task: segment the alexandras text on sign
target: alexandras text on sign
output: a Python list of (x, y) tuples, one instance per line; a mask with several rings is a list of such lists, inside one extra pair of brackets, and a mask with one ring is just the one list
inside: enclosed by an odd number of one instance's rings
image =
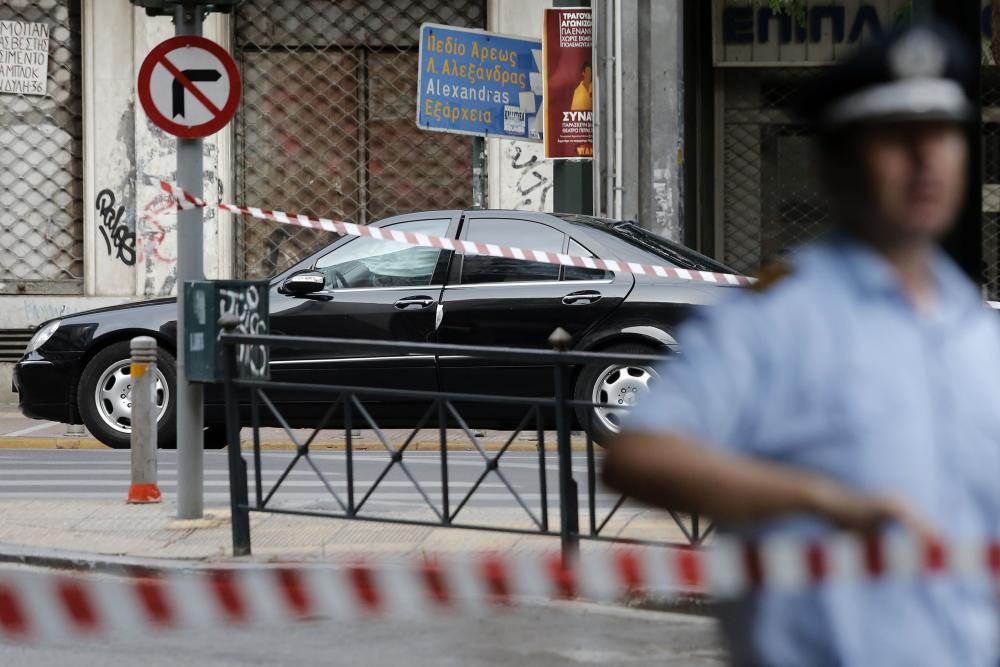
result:
[(542, 82), (541, 73), (541, 41), (435, 24), (425, 23), (421, 29), (416, 122), (421, 129), (454, 133), (538, 141), (541, 137)]

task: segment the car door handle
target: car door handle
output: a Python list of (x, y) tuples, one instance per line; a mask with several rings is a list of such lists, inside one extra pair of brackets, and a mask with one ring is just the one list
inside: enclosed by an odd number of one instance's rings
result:
[(401, 310), (406, 309), (422, 309), (433, 305), (437, 302), (434, 298), (423, 295), (418, 296), (406, 297), (398, 300), (394, 303), (394, 307)]
[(589, 290), (571, 293), (562, 298), (562, 303), (565, 305), (587, 305), (595, 303), (602, 299), (602, 295), (600, 292)]

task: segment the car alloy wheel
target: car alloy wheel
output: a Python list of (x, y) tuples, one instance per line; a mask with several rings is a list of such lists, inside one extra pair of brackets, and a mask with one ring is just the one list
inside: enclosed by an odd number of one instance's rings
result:
[(649, 392), (651, 382), (657, 379), (656, 373), (652, 368), (636, 365), (612, 365), (601, 373), (594, 384), (591, 399), (598, 407), (594, 407), (594, 415), (600, 424), (608, 431), (615, 434), (620, 432), (623, 419), (631, 407)]
[[(130, 373), (132, 363), (127, 359), (123, 359), (107, 368), (101, 375), (94, 389), (94, 402), (97, 413), (109, 427), (121, 433), (127, 434), (131, 432), (132, 394), (133, 385)], [(161, 419), (165, 413), (170, 400), (168, 384), (158, 367), (155, 372), (155, 398), (157, 409), (157, 420)]]

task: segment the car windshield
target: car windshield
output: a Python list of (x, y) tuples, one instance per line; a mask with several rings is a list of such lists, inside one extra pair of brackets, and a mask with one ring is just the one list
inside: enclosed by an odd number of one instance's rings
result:
[(702, 254), (651, 232), (630, 221), (619, 221), (576, 214), (552, 213), (557, 217), (572, 223), (585, 225), (603, 231), (632, 246), (653, 254), (673, 264), (687, 269), (723, 273), (737, 273), (735, 270)]

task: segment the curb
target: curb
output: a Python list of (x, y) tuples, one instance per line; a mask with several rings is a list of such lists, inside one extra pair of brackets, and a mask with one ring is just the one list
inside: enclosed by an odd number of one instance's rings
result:
[(95, 553), (66, 551), (50, 549), (42, 550), (12, 545), (0, 545), (0, 563), (15, 564), (81, 572), (93, 572), (118, 575), (134, 575), (137, 571), (150, 570), (194, 570), (205, 568), (209, 561), (156, 559), (94, 554)]
[[(24, 437), (5, 438), (0, 436), (0, 450), (33, 449), (59, 450), (63, 449), (76, 450), (101, 450), (114, 451), (93, 438), (40, 437), (36, 438)], [(314, 451), (346, 451), (346, 444), (342, 442), (314, 442), (309, 448)], [(440, 447), (438, 440), (412, 442), (408, 448), (411, 451), (438, 451)], [(295, 447), (292, 443), (276, 442), (261, 442), (261, 451), (295, 451)], [(357, 451), (385, 451), (380, 442), (367, 439), (361, 442), (354, 442), (353, 449)], [(506, 450), (516, 452), (538, 452), (537, 443), (533, 441), (513, 442)], [(449, 451), (478, 451), (468, 440), (449, 444)], [(501, 449), (503, 443), (491, 442), (481, 442), (483, 449), (490, 452), (495, 452)], [(582, 442), (572, 442), (572, 451), (586, 451), (586, 444)], [(555, 440), (546, 441), (546, 450), (554, 452)], [(252, 451), (252, 442), (248, 440), (242, 443), (244, 451)], [(595, 450), (600, 448), (595, 443)]]
[(640, 593), (632, 595), (624, 604), (631, 609), (664, 613), (677, 613), (690, 616), (713, 617), (717, 614), (716, 601), (706, 593), (692, 592), (686, 592), (670, 596)]
[(0, 437), (0, 449), (108, 449), (104, 445), (95, 439), (91, 438), (41, 437), (33, 438), (29, 437)]

